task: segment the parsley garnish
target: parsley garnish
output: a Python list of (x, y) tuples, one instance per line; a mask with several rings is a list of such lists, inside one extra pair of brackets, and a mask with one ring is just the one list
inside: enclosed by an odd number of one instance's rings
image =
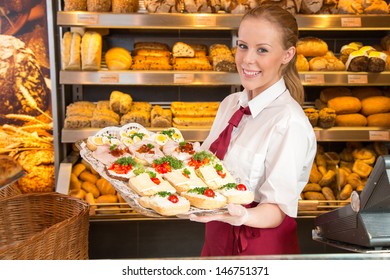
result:
[(161, 197), (166, 197), (170, 195), (171, 195), (171, 193), (167, 191), (159, 191), (161, 192), (157, 192), (157, 195)]
[(192, 173), (186, 168), (184, 168), (183, 173), (187, 175), (190, 175)]
[(132, 157), (128, 156), (130, 157), (123, 157), (116, 160), (115, 163), (117, 163), (117, 164), (126, 166), (131, 165), (133, 166), (137, 164), (136, 163), (135, 161)]
[(220, 188), (223, 189), (234, 189), (238, 186), (237, 185), (236, 183), (228, 183), (224, 185)]
[(152, 162), (155, 164), (160, 165), (164, 163), (169, 163), (170, 166), (174, 169), (180, 169), (183, 167), (183, 163), (182, 161), (171, 156), (165, 156), (158, 159), (156, 159)]
[(214, 167), (216, 171), (222, 171), (223, 169), (222, 165), (220, 164), (216, 164)]
[(190, 193), (194, 193), (198, 194), (203, 195), (206, 189), (208, 189), (208, 187), (194, 187), (196, 188), (191, 188), (188, 192)]
[(192, 158), (195, 160), (203, 161), (206, 158), (211, 160), (212, 158), (213, 160), (214, 155), (206, 151), (200, 151), (202, 152), (198, 152), (194, 154)]
[(170, 138), (172, 138), (172, 137), (175, 132), (175, 131), (174, 129), (170, 129), (168, 130), (164, 130), (159, 133), (166, 135)]
[(134, 133), (129, 136), (131, 137), (129, 138), (134, 139), (134, 137), (138, 137), (142, 140), (145, 135), (145, 133)]

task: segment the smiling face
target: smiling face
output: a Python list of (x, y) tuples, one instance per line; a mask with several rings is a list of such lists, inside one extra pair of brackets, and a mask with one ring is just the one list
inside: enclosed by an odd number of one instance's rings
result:
[(252, 17), (247, 17), (241, 22), (238, 33), (237, 50), (235, 58), (238, 72), (240, 76), (243, 87), (249, 91), (252, 91), (252, 98), (261, 93), (280, 79), (282, 74), (281, 68), (288, 63), (295, 56), (295, 47), (291, 47), (286, 50), (282, 43), (282, 38), (283, 34), (279, 28), (274, 24), (266, 20)]

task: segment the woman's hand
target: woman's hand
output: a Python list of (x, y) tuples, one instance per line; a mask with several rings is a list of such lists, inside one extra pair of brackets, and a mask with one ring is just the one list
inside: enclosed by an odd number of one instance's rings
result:
[(198, 216), (194, 214), (189, 215), (189, 219), (192, 221), (200, 222), (205, 223), (212, 221), (219, 221), (223, 222), (228, 223), (234, 226), (238, 226), (242, 225), (248, 220), (249, 216), (247, 209), (241, 205), (233, 204), (229, 204), (227, 205), (228, 213), (218, 214), (212, 215)]

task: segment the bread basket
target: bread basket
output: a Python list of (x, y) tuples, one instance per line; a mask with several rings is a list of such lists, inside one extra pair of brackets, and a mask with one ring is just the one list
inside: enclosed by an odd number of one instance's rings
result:
[(53, 192), (54, 193), (40, 193), (20, 194), (3, 198), (0, 197), (0, 259), (15, 260), (73, 260), (88, 259), (89, 205), (84, 201), (65, 195)]

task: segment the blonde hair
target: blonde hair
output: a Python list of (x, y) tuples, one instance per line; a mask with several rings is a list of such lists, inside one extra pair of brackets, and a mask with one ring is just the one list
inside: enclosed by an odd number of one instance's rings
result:
[[(261, 18), (268, 21), (278, 27), (281, 31), (280, 37), (285, 51), (291, 47), (296, 47), (299, 34), (297, 21), (291, 13), (279, 6), (274, 4), (262, 4), (259, 6), (250, 10), (242, 17), (241, 21), (250, 17), (255, 18)], [(304, 100), (304, 89), (297, 70), (296, 65), (297, 54), (296, 53), (288, 64), (282, 66), (281, 73), (284, 78), (287, 88), (290, 92), (291, 96), (300, 104), (303, 104)]]

